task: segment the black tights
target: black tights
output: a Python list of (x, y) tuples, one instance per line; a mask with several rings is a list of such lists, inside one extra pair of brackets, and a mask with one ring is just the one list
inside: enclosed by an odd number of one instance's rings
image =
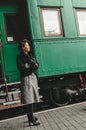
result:
[(33, 120), (34, 116), (33, 115), (33, 104), (29, 104), (25, 106), (25, 112), (27, 115), (28, 119)]

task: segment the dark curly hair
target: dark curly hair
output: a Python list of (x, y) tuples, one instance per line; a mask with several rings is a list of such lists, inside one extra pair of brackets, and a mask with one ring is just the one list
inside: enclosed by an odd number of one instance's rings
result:
[(19, 42), (18, 47), (20, 51), (22, 51), (22, 47), (24, 47), (26, 42), (29, 44), (27, 39), (23, 39), (23, 40)]

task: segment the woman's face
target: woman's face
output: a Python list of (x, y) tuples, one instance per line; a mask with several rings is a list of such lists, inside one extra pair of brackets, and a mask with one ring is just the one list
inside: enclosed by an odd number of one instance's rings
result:
[(26, 53), (30, 52), (30, 45), (26, 42), (24, 46), (23, 45), (22, 50)]

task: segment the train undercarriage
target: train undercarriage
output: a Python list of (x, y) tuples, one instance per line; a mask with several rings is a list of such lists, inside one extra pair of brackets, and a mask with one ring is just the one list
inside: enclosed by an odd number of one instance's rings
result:
[[(59, 76), (44, 78), (38, 80), (40, 90), (39, 88), (39, 91), (41, 96), (39, 96), (43, 99), (41, 100), (50, 104), (50, 105), (59, 106), (64, 106), (69, 104), (73, 101), (77, 99), (79, 100), (80, 99), (86, 99), (86, 74), (84, 73), (77, 73), (75, 74), (71, 74)], [(0, 85), (0, 105), (3, 105), (18, 104), (18, 102), (20, 107), (20, 82), (16, 83), (12, 83), (4, 84), (6, 83)]]
[(86, 97), (86, 74), (84, 73), (77, 73), (79, 74), (63, 75), (65, 76), (54, 77), (54, 78), (43, 81), (40, 86), (41, 86), (41, 91), (44, 98), (44, 100), (45, 100), (51, 103), (56, 106), (62, 106), (67, 105), (73, 101), (76, 100), (84, 100)]

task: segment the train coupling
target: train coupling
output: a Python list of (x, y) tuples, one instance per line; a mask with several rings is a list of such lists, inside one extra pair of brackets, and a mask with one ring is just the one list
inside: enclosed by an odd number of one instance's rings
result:
[(77, 90), (67, 89), (65, 91), (66, 95), (70, 96), (71, 98), (78, 95), (78, 91)]
[(65, 90), (66, 95), (70, 96), (71, 98), (75, 96), (83, 95), (86, 96), (86, 88), (81, 88), (83, 89), (79, 88), (77, 90), (73, 90), (68, 88), (68, 89)]
[(86, 88), (79, 88), (79, 93), (83, 95), (84, 94), (86, 94)]

